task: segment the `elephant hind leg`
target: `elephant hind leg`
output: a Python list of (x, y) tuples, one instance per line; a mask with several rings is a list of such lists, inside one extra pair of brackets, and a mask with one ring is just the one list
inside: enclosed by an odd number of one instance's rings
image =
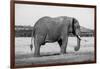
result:
[(37, 34), (34, 39), (34, 44), (35, 48), (34, 55), (36, 57), (40, 56), (40, 49), (41, 45), (44, 45), (46, 43), (44, 41), (45, 39), (43, 35)]
[(34, 57), (36, 57), (40, 56), (40, 46), (37, 40), (38, 39), (34, 39), (34, 44), (35, 48), (34, 53)]
[(34, 53), (34, 57), (36, 57), (40, 56), (40, 52), (41, 40), (40, 35), (35, 35), (34, 42), (34, 46), (35, 48)]

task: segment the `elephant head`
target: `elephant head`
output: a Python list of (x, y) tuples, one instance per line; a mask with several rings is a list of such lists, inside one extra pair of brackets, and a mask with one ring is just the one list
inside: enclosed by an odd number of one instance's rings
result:
[(73, 17), (72, 24), (72, 32), (77, 38), (77, 45), (74, 50), (77, 51), (80, 49), (80, 42), (81, 40), (80, 35), (81, 31), (80, 30), (80, 26), (78, 20), (77, 20), (74, 18)]

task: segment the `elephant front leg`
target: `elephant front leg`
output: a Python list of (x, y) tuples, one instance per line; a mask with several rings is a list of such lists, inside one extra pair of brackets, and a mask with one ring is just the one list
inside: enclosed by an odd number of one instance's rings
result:
[(68, 41), (68, 37), (67, 37), (62, 41), (61, 50), (61, 54), (65, 54), (66, 53), (66, 49)]

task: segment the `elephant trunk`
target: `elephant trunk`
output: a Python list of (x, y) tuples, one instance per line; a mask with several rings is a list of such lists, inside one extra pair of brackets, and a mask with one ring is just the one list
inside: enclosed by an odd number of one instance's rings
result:
[(77, 46), (75, 47), (75, 51), (78, 51), (80, 49), (80, 45), (81, 39), (79, 35), (77, 35)]

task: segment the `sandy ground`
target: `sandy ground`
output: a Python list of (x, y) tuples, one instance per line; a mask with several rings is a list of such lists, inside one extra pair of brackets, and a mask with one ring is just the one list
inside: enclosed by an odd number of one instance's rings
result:
[(24, 37), (19, 37), (15, 38), (15, 60), (16, 66), (19, 65), (24, 65), (39, 64), (50, 64), (54, 63), (52, 64), (59, 63), (66, 63), (79, 62), (90, 61), (94, 61), (94, 38), (92, 37), (82, 37), (81, 46), (80, 50), (76, 52), (75, 50), (74, 52), (74, 48), (77, 44), (77, 39), (74, 37), (69, 37), (69, 39), (66, 52), (67, 52), (66, 54), (62, 55), (60, 55), (60, 48), (57, 42), (53, 43), (46, 43), (46, 45), (42, 46), (41, 45), (40, 51), (41, 57), (34, 57), (33, 55), (34, 51), (34, 47), (33, 46), (33, 51), (31, 51), (29, 46), (31, 41), (31, 38), (27, 37), (28, 38)]

